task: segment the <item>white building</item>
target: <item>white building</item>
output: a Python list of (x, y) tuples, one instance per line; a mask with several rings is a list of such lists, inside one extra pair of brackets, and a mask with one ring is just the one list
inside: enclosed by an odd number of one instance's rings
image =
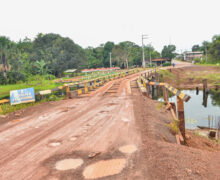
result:
[(203, 52), (202, 51), (198, 51), (192, 52), (187, 51), (183, 53), (183, 60), (187, 61), (190, 60), (194, 60), (196, 58), (200, 58), (201, 61), (203, 57)]

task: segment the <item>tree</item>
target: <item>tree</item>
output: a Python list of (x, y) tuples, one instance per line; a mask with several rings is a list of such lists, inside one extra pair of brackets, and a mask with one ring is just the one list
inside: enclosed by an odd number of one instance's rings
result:
[(193, 52), (198, 51), (200, 51), (201, 47), (197, 44), (193, 46), (192, 49)]
[(110, 41), (106, 42), (104, 45), (103, 54), (103, 64), (105, 67), (109, 67), (110, 63), (109, 65), (110, 59), (109, 53), (113, 51), (112, 50), (114, 47), (115, 46), (113, 42), (108, 42)]
[(212, 62), (218, 62), (219, 64), (220, 60), (220, 35), (215, 35), (212, 39), (212, 43), (210, 43), (208, 49), (208, 53), (212, 60)]
[(128, 51), (127, 53), (126, 49), (119, 45), (116, 45), (113, 50), (112, 53), (112, 63), (114, 66), (118, 66), (123, 68), (127, 65), (124, 64), (128, 64), (126, 62), (126, 60), (128, 57)]
[(81, 47), (74, 43), (71, 39), (62, 37), (60, 35), (51, 33), (49, 34), (39, 34), (33, 42), (33, 47), (34, 51), (31, 55), (31, 60), (35, 62), (36, 61), (40, 59), (43, 59), (47, 65), (47, 66), (51, 71), (54, 75), (61, 77), (62, 73), (67, 69), (73, 69), (71, 68), (80, 69), (86, 67), (86, 56), (84, 51)]
[(36, 63), (36, 67), (38, 71), (38, 72), (40, 75), (44, 75), (48, 73), (48, 69), (47, 69), (45, 61), (42, 59), (40, 61), (36, 61), (35, 65)]
[(91, 47), (89, 47), (85, 49), (85, 51), (87, 62), (87, 68), (93, 68), (102, 67), (103, 65), (102, 61), (101, 60), (101, 59), (96, 58), (96, 55), (93, 48)]
[(10, 66), (8, 60), (9, 55), (10, 57), (10, 48), (11, 50), (13, 43), (9, 40), (10, 39), (4, 36), (0, 36), (0, 52), (1, 58), (0, 67), (0, 71), (4, 72), (3, 73), (4, 78), (6, 83), (7, 83), (7, 71), (11, 70), (10, 69)]
[(176, 49), (176, 46), (174, 45), (167, 45), (169, 46), (164, 46), (161, 55), (162, 53), (162, 58), (169, 59), (170, 60), (175, 57), (175, 53), (174, 53)]

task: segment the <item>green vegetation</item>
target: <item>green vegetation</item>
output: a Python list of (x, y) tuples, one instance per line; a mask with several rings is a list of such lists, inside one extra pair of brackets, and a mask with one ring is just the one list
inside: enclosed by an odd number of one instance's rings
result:
[(53, 81), (41, 76), (37, 75), (35, 76), (29, 77), (27, 81), (25, 83), (21, 82), (19, 82), (16, 84), (1, 85), (0, 88), (0, 99), (2, 99), (6, 97), (9, 97), (10, 94), (9, 94), (11, 90), (23, 89), (26, 88), (33, 87), (35, 90), (35, 92), (42, 91), (40, 90), (45, 90), (55, 88), (63, 84), (57, 83), (56, 83)]
[(163, 67), (167, 66), (171, 66), (171, 64), (172, 63), (169, 62), (165, 63), (162, 65)]
[(179, 129), (179, 121), (177, 121), (173, 119), (172, 118), (171, 124), (166, 125), (169, 127), (170, 127), (171, 130), (174, 135), (178, 134), (180, 130)]
[(37, 105), (44, 102), (52, 101), (56, 101), (61, 100), (65, 98), (65, 96), (59, 96), (52, 94), (48, 95), (45, 95), (45, 96), (38, 99), (37, 100), (36, 102), (30, 103), (21, 104), (13, 105), (12, 106), (8, 103), (5, 104), (1, 104), (0, 106), (2, 110), (2, 112), (0, 112), (0, 115), (2, 115), (13, 112), (23, 109), (33, 106)]
[[(126, 68), (127, 66), (132, 67), (142, 66), (142, 48), (136, 44), (132, 42), (128, 41), (124, 41), (117, 44), (115, 44), (112, 42), (108, 42), (99, 46), (95, 48), (91, 47), (86, 48), (85, 50), (87, 58), (87, 67), (90, 68), (105, 67), (109, 67), (110, 54), (108, 53), (113, 53), (111, 54), (112, 60), (112, 65), (114, 66), (118, 66), (122, 68)], [(160, 53), (156, 51), (155, 50), (152, 46), (149, 45), (144, 47), (146, 60), (150, 60), (150, 53), (152, 59), (160, 57)]]
[(175, 79), (175, 75), (171, 72), (168, 70), (159, 70), (160, 77), (160, 81), (164, 81), (164, 79), (171, 79), (169, 80)]
[(174, 45), (167, 45), (169, 46), (164, 46), (162, 50), (162, 53), (161, 54), (163, 58), (171, 60), (171, 59), (175, 57), (175, 53), (174, 53), (176, 49), (176, 46)]
[(217, 72), (209, 72), (211, 73), (206, 72), (202, 73), (203, 72), (198, 72), (194, 71), (196, 72), (192, 72), (185, 74), (184, 72), (184, 77), (187, 78), (194, 77), (192, 78), (196, 80), (200, 80), (202, 81), (203, 79), (207, 79), (208, 81), (208, 83), (213, 83), (213, 84), (220, 81), (220, 71), (219, 73)]
[[(129, 41), (121, 42), (119, 44), (115, 44), (112, 42), (107, 42), (95, 48), (91, 47), (84, 49), (77, 45), (69, 38), (65, 38), (57, 34), (50, 33), (48, 34), (39, 33), (33, 41), (27, 38), (18, 42), (15, 42), (4, 36), (0, 36), (0, 84), (15, 84), (19, 82), (27, 83), (29, 77), (32, 76), (39, 75), (44, 76), (49, 74), (60, 78), (64, 76), (64, 71), (68, 69), (77, 69), (77, 73), (84, 68), (88, 68), (109, 67), (110, 52), (112, 59), (112, 65), (121, 67), (121, 68), (142, 66), (142, 48), (134, 43)], [(156, 58), (160, 57), (160, 53), (154, 50), (152, 46), (145, 46), (145, 54), (146, 60), (150, 60), (150, 53), (152, 58)]]
[(159, 111), (162, 110), (163, 106), (164, 108), (165, 102), (159, 102), (156, 107), (158, 111), (159, 109)]
[(209, 84), (216, 85), (217, 82), (219, 86), (220, 84), (220, 72), (216, 71), (217, 70), (213, 71), (204, 70), (198, 71), (184, 71), (179, 74), (177, 74), (173, 73), (168, 70), (161, 70), (159, 71), (160, 77), (160, 81), (164, 81), (171, 82), (171, 81), (176, 84), (175, 85), (179, 86), (180, 84), (189, 83), (189, 82), (191, 78), (191, 82), (200, 83), (201, 83), (203, 79), (207, 79)]
[[(196, 63), (209, 65), (212, 64), (220, 64), (220, 35), (214, 35), (211, 42), (205, 41), (204, 40), (201, 46), (197, 44), (192, 47), (192, 51), (202, 51), (204, 55), (203, 60), (201, 62), (197, 60)], [(207, 52), (207, 62), (205, 62), (205, 55)]]

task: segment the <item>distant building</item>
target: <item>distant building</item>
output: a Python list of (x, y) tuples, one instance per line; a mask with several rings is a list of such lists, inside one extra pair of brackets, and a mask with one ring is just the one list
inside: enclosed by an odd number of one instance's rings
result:
[(157, 65), (157, 66), (161, 66), (162, 64), (170, 62), (169, 63), (172, 61), (167, 59), (161, 58), (156, 58), (158, 59), (153, 59), (152, 62), (153, 63)]
[(65, 77), (73, 77), (75, 72), (78, 70), (76, 69), (69, 69), (65, 71), (64, 70), (64, 74), (67, 76)]
[(199, 58), (201, 61), (203, 57), (203, 52), (202, 51), (198, 51), (192, 52), (187, 51), (183, 53), (183, 60), (188, 61), (194, 60), (195, 58)]

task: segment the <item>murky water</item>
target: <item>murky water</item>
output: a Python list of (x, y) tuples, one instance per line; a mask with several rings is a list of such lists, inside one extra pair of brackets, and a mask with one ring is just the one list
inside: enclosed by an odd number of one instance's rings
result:
[[(203, 95), (203, 91), (199, 91), (198, 95), (197, 95), (195, 90), (183, 90), (181, 91), (191, 96), (191, 98), (188, 102), (184, 103), (185, 113), (185, 124), (187, 129), (194, 129), (198, 128), (198, 126), (206, 127), (220, 129), (220, 94), (215, 91), (211, 91), (208, 95)], [(176, 104), (176, 96), (173, 96), (169, 98), (170, 103), (171, 102), (175, 102)], [(162, 101), (161, 97), (159, 100)]]

